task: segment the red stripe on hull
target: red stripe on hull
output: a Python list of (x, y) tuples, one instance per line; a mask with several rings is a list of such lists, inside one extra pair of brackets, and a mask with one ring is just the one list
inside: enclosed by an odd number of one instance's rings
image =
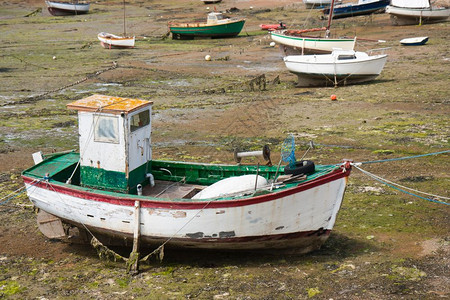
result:
[[(51, 182), (51, 187), (48, 182), (43, 181), (33, 184), (37, 187), (78, 198), (90, 201), (96, 201), (125, 206), (134, 206), (134, 201), (138, 200), (141, 201), (141, 207), (146, 208), (184, 209), (203, 209), (208, 200), (195, 202), (192, 200), (184, 202), (179, 201), (175, 202), (174, 201), (152, 200), (145, 197), (140, 197), (133, 195), (120, 195), (122, 194), (110, 195), (113, 193), (103, 192), (90, 192), (86, 189), (79, 187), (75, 188), (58, 182)], [(222, 200), (214, 201), (208, 204), (208, 208), (217, 208), (238, 207), (256, 204), (270, 201), (295, 194), (346, 177), (350, 176), (350, 169), (345, 170), (339, 169), (326, 175), (305, 183), (301, 183), (297, 186), (286, 190), (265, 195), (242, 199), (226, 200)], [(33, 179), (26, 176), (22, 176), (25, 183), (31, 184)]]

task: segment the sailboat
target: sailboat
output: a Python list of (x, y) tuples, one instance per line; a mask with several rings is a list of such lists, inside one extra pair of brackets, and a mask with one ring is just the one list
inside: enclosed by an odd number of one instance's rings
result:
[(444, 21), (450, 16), (450, 8), (432, 6), (430, 0), (391, 0), (391, 4), (386, 7), (386, 12), (390, 15), (391, 21), (393, 25), (411, 25), (418, 24), (439, 22)]
[[(332, 17), (335, 0), (332, 0), (330, 9), (331, 13), (327, 27), (318, 28), (301, 30), (280, 30), (271, 32), (271, 39), (275, 42), (279, 44), (281, 52), (285, 55), (296, 54), (329, 54), (336, 48), (344, 50), (353, 50), (356, 42), (356, 38), (330, 38), (330, 29), (332, 21)], [(318, 32), (323, 30), (325, 33), (325, 37), (304, 36), (304, 34), (311, 32)]]
[(124, 32), (122, 36), (112, 34), (104, 32), (99, 33), (98, 36), (99, 41), (100, 39), (101, 45), (105, 48), (134, 48), (135, 42), (135, 37), (133, 36), (127, 36), (126, 31), (126, 21), (125, 4), (125, 0), (123, 2), (123, 9), (124, 13), (123, 20), (123, 30)]

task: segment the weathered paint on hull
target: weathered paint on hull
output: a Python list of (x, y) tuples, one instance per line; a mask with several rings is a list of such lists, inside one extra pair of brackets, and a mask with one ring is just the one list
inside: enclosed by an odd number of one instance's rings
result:
[(134, 200), (141, 200), (141, 229), (142, 241), (152, 244), (172, 238), (171, 242), (173, 246), (228, 249), (252, 249), (300, 247), (306, 251), (320, 247), (333, 227), (341, 204), (350, 170), (338, 169), (326, 175), (281, 191), (253, 197), (228, 200), (218, 200), (210, 202), (206, 200), (168, 200), (131, 195), (120, 195), (116, 193), (96, 191), (80, 187), (76, 187), (62, 183), (49, 183), (44, 181), (32, 184), (33, 178), (23, 176), (30, 199), (39, 208), (71, 223), (84, 226), (111, 237), (131, 238), (133, 233), (134, 209)]
[[(257, 250), (280, 249), (292, 249), (298, 254), (311, 252), (320, 248), (330, 236), (332, 230), (328, 230), (318, 229), (320, 230), (265, 236), (259, 236), (239, 238), (212, 238), (197, 240), (190, 238), (173, 238), (165, 247), (172, 249), (186, 248), (199, 249), (241, 250)], [(112, 232), (102, 228), (88, 227), (89, 231), (93, 233), (97, 239), (105, 245), (110, 246), (132, 247), (133, 243), (133, 235), (120, 232)], [(139, 241), (146, 247), (158, 247), (167, 240), (167, 238), (142, 236)], [(63, 220), (64, 222), (75, 226), (81, 231), (85, 231), (84, 225), (67, 220)], [(87, 239), (83, 243), (89, 243), (91, 237), (87, 232), (83, 232)]]

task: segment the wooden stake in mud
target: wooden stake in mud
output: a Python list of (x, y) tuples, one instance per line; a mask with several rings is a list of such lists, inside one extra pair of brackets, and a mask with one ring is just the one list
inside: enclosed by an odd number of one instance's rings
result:
[(134, 231), (133, 248), (127, 263), (127, 269), (129, 273), (136, 274), (139, 272), (139, 248), (140, 226), (140, 202), (141, 201), (137, 200), (134, 205), (135, 209), (134, 216), (135, 214), (134, 223)]

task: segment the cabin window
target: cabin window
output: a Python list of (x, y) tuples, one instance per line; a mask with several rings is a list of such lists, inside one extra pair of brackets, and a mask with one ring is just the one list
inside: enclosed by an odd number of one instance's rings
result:
[(119, 143), (119, 136), (118, 127), (119, 129), (118, 122), (119, 122), (118, 117), (112, 116), (96, 116), (95, 120), (94, 141), (98, 142), (115, 143)]
[(131, 115), (130, 128), (131, 132), (135, 131), (138, 129), (148, 125), (150, 122), (150, 115), (149, 110), (146, 110), (139, 113), (132, 116)]
[(356, 59), (356, 56), (352, 54), (348, 55), (340, 55), (338, 56), (338, 60), (345, 60)]

